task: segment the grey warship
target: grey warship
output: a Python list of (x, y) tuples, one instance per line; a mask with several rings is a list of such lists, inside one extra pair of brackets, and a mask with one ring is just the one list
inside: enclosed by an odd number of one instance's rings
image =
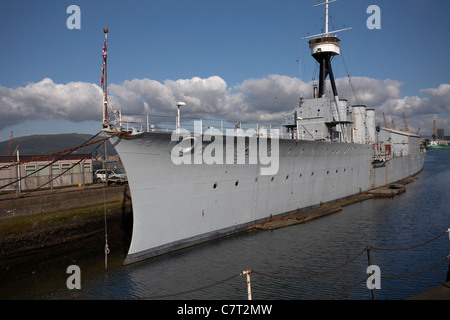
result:
[[(197, 121), (192, 132), (181, 127), (179, 113), (174, 131), (131, 129), (120, 119), (110, 119), (106, 82), (106, 49), (103, 55), (104, 60), (103, 129), (119, 155), (127, 173), (133, 206), (133, 227), (131, 244), (124, 263), (128, 264), (245, 230), (249, 227), (288, 215), (296, 211), (334, 201), (395, 182), (418, 173), (423, 167), (426, 151), (420, 144), (419, 136), (408, 131), (390, 129), (376, 124), (375, 110), (363, 105), (349, 105), (348, 100), (338, 97), (331, 62), (333, 57), (340, 54), (340, 40), (335, 34), (340, 31), (328, 32), (328, 0), (322, 4), (326, 7), (326, 32), (315, 36), (309, 41), (312, 57), (320, 64), (319, 85), (314, 88), (313, 99), (299, 99), (298, 105), (290, 111), (288, 120), (277, 129), (254, 128), (245, 130), (239, 123), (232, 129), (206, 129), (201, 121)], [(331, 84), (332, 96), (327, 96), (325, 88), (327, 78)], [(105, 49), (108, 30), (105, 28)], [(179, 102), (178, 111), (185, 103)]]

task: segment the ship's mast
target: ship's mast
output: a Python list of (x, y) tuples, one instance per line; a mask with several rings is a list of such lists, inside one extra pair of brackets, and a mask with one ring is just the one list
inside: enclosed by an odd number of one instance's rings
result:
[[(315, 5), (314, 7), (325, 5), (325, 33), (315, 35), (303, 38), (303, 39), (312, 38), (309, 42), (312, 56), (317, 60), (320, 65), (319, 84), (319, 90), (318, 97), (322, 98), (325, 94), (325, 83), (327, 76), (329, 76), (335, 99), (338, 100), (338, 96), (331, 65), (331, 58), (340, 54), (340, 40), (336, 35), (330, 36), (329, 27), (329, 4), (338, 0), (326, 0), (326, 2)], [(337, 30), (332, 32), (333, 34), (350, 29), (352, 28), (344, 28), (346, 29)]]
[[(326, 24), (325, 28), (326, 27), (325, 35), (327, 38), (329, 34), (328, 29), (329, 31), (329, 3), (331, 3), (327, 0), (325, 3), (326, 7), (325, 15), (326, 19)], [(320, 5), (324, 5), (322, 4), (317, 4)]]
[(104, 46), (102, 54), (103, 60), (102, 68), (102, 72), (101, 85), (103, 85), (103, 123), (104, 127), (109, 120), (108, 117), (108, 108), (107, 87), (107, 40), (108, 28), (104, 28), (104, 32), (105, 36)]

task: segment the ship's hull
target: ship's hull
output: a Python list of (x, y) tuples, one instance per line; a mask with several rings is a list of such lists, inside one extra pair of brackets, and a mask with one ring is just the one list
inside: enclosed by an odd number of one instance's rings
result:
[(436, 145), (430, 145), (425, 148), (428, 150), (442, 149), (446, 149), (450, 148), (450, 146)]
[[(418, 151), (409, 156), (394, 158), (384, 162), (374, 162), (374, 146), (366, 144), (334, 143), (286, 139), (279, 139), (278, 169), (275, 174), (261, 175), (262, 163), (250, 164), (247, 157), (244, 164), (175, 164), (172, 157), (173, 142), (170, 133), (144, 132), (134, 135), (125, 135), (111, 139), (126, 169), (132, 197), (133, 209), (133, 235), (125, 264), (131, 263), (243, 230), (249, 227), (287, 214), (293, 211), (314, 206), (346, 197), (403, 179), (422, 170), (425, 155)], [(223, 141), (224, 154), (229, 150)], [(248, 143), (255, 139), (257, 145), (258, 138), (251, 137)]]

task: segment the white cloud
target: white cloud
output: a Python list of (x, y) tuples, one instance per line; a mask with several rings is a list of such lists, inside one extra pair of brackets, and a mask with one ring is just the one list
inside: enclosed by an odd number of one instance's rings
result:
[(345, 97), (353, 104), (362, 104), (371, 107), (379, 106), (388, 100), (400, 98), (402, 82), (388, 79), (384, 80), (380, 80), (363, 77), (355, 77), (350, 79), (346, 78), (340, 78), (335, 81), (338, 88), (339, 97)]
[(101, 100), (101, 89), (97, 86), (93, 84), (81, 82), (73, 82), (66, 84), (55, 84), (50, 78), (46, 78), (38, 82), (29, 84), (24, 87), (13, 88), (0, 87), (0, 108), (1, 112), (0, 123), (0, 129), (9, 126), (32, 120), (63, 119), (69, 119), (72, 121), (77, 122), (99, 118), (100, 113), (100, 109), (95, 107)]
[[(312, 97), (312, 83), (306, 83), (299, 79), (280, 75), (270, 75), (260, 79), (249, 79), (234, 87), (229, 87), (225, 81), (217, 75), (206, 78), (195, 77), (191, 79), (167, 80), (162, 83), (151, 79), (137, 79), (109, 85), (109, 95), (112, 108), (121, 109), (123, 114), (156, 114), (170, 116), (170, 121), (174, 121), (177, 101), (186, 101), (186, 106), (183, 110), (183, 115), (188, 117), (224, 119), (232, 121), (255, 122), (270, 122), (274, 124), (282, 122), (285, 112), (295, 107), (300, 96), (307, 98)], [(48, 77), (39, 82), (16, 88), (0, 87), (0, 129), (31, 120), (64, 119), (76, 122), (101, 119), (102, 90), (98, 85), (84, 82), (72, 82), (65, 84), (56, 84)], [(363, 104), (376, 109), (380, 122), (384, 111), (390, 122), (391, 117), (397, 124), (403, 125), (403, 112), (407, 116), (409, 127), (416, 131), (422, 127), (422, 134), (431, 134), (432, 120), (438, 119), (439, 127), (450, 128), (450, 84), (442, 84), (436, 88), (429, 88), (421, 90), (427, 97), (410, 96), (402, 97), (401, 92), (402, 83), (395, 80), (379, 80), (363, 77), (356, 77), (351, 79), (341, 78), (336, 80), (340, 98), (347, 98), (351, 104)]]

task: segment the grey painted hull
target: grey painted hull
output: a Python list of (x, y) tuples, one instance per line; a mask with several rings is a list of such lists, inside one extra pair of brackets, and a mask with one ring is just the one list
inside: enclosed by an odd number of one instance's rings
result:
[(133, 205), (133, 235), (125, 264), (131, 263), (243, 230), (251, 226), (289, 213), (298, 209), (306, 208), (349, 196), (394, 182), (417, 173), (423, 168), (425, 154), (418, 150), (407, 156), (390, 159), (389, 161), (374, 164), (374, 146), (367, 144), (339, 143), (284, 139), (279, 139), (279, 171), (273, 175), (261, 175), (261, 164), (222, 164), (174, 164), (171, 158), (171, 133), (144, 132), (111, 139), (125, 167), (129, 181)]

